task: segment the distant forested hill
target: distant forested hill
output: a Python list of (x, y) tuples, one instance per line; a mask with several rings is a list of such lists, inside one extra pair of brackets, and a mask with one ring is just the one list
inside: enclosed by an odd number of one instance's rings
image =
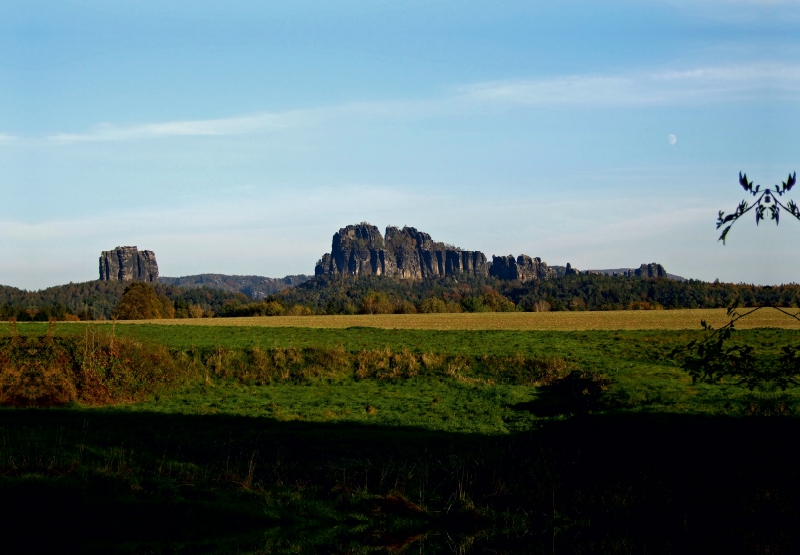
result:
[(340, 313), (359, 311), (367, 296), (376, 293), (383, 294), (393, 306), (399, 307), (404, 301), (417, 306), (426, 299), (439, 298), (452, 310), (474, 311), (491, 309), (492, 305), (510, 308), (494, 301), (493, 295), (498, 294), (512, 302), (516, 310), (609, 310), (675, 308), (713, 308), (726, 307), (736, 299), (745, 305), (753, 305), (759, 302), (773, 302), (785, 306), (795, 306), (800, 295), (800, 287), (796, 284), (767, 287), (742, 284), (710, 283), (697, 280), (646, 279), (595, 274), (580, 274), (542, 281), (522, 283), (483, 277), (446, 278), (409, 282), (375, 276), (343, 277), (318, 276), (296, 287), (284, 290), (275, 297), (286, 305), (301, 304), (317, 312)]
[(291, 275), (280, 278), (272, 278), (261, 276), (250, 276), (215, 274), (208, 273), (196, 275), (179, 277), (160, 277), (158, 283), (189, 288), (198, 287), (205, 287), (211, 289), (220, 289), (231, 292), (241, 292), (253, 299), (261, 299), (269, 295), (277, 293), (286, 288), (297, 285), (309, 280), (312, 276), (302, 275)]
[[(244, 293), (194, 284), (189, 287), (156, 283), (156, 290), (174, 302), (177, 318), (200, 314), (206, 317), (227, 316), (299, 314), (334, 314), (386, 312), (508, 311), (668, 309), (679, 308), (713, 308), (726, 307), (736, 300), (747, 307), (760, 303), (773, 303), (783, 306), (796, 306), (800, 297), (800, 285), (793, 284), (770, 287), (691, 280), (684, 281), (591, 274), (578, 274), (542, 281), (520, 282), (468, 275), (411, 281), (375, 276), (317, 276), (256, 301)], [(109, 319), (125, 288), (125, 283), (114, 281), (93, 281), (52, 287), (39, 291), (27, 291), (0, 285), (0, 318), (14, 317), (21, 321), (32, 320), (63, 319), (67, 313), (83, 319)]]
[(735, 300), (746, 306), (753, 306), (758, 303), (774, 303), (784, 306), (795, 306), (800, 295), (800, 285), (793, 284), (770, 287), (715, 282), (711, 283), (697, 280), (647, 279), (591, 274), (569, 276), (547, 281), (522, 284), (507, 283), (500, 291), (524, 310), (531, 310), (537, 302), (548, 302), (553, 310), (607, 310), (649, 308), (716, 308), (727, 307)]
[[(116, 281), (94, 281), (75, 283), (51, 287), (40, 291), (28, 291), (8, 286), (0, 286), (0, 317), (5, 320), (12, 316), (21, 321), (31, 320), (46, 321), (51, 317), (63, 319), (66, 314), (77, 315), (81, 320), (109, 319), (128, 283)], [(218, 313), (226, 302), (247, 303), (252, 299), (241, 293), (201, 287), (185, 288), (156, 283), (153, 285), (159, 294), (164, 294), (174, 302), (177, 314), (184, 315), (190, 306), (197, 305), (204, 309), (209, 315)]]
[(52, 287), (38, 291), (28, 291), (8, 286), (0, 286), (0, 315), (5, 319), (13, 316), (22, 321), (31, 319), (46, 320), (52, 316), (60, 319), (67, 313), (82, 316), (87, 319), (110, 315), (124, 291), (126, 284), (118, 281), (96, 281), (73, 283)]
[[(67, 314), (75, 315), (84, 320), (109, 319), (128, 283), (117, 281), (95, 281), (65, 284), (38, 291), (28, 291), (9, 286), (0, 286), (0, 315), (4, 320), (13, 317), (20, 321), (32, 320), (47, 321), (51, 316), (61, 320)], [(177, 317), (187, 317), (189, 308), (198, 305), (208, 317), (221, 313), (225, 304), (242, 305), (260, 299), (307, 280), (309, 276), (298, 275), (281, 278), (270, 278), (259, 276), (234, 276), (219, 274), (202, 274), (177, 278), (161, 277), (158, 283), (152, 283), (158, 293), (165, 295), (175, 303)]]

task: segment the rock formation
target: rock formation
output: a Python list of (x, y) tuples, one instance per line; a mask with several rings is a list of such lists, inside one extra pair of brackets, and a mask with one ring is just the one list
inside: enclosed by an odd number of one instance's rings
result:
[(662, 265), (654, 262), (649, 264), (642, 264), (639, 268), (634, 271), (635, 276), (645, 278), (656, 278), (667, 277), (667, 273)]
[(158, 268), (154, 252), (145, 250), (140, 252), (136, 246), (116, 247), (115, 251), (102, 251), (99, 261), (99, 279), (106, 281), (137, 281), (154, 282), (158, 281)]
[(433, 240), (430, 235), (411, 227), (387, 227), (384, 236), (373, 224), (363, 223), (342, 228), (333, 237), (330, 253), (325, 253), (316, 264), (315, 275), (337, 275), (346, 276), (374, 275), (416, 280), (448, 276), (469, 275), (480, 277), (490, 276), (502, 280), (541, 281), (564, 276), (584, 274), (596, 274), (621, 275), (628, 277), (684, 279), (667, 273), (662, 265), (657, 263), (643, 264), (637, 269), (599, 270), (580, 271), (569, 264), (565, 266), (549, 266), (539, 258), (523, 255), (492, 256), (492, 263), (487, 262), (486, 256), (481, 251), (468, 251)]
[(581, 274), (585, 274), (602, 275), (624, 277), (657, 278), (664, 278), (677, 281), (686, 281), (686, 278), (676, 275), (668, 273), (660, 263), (643, 264), (638, 268), (595, 269), (583, 271), (580, 271), (574, 268), (568, 263), (566, 267), (562, 266), (552, 266), (551, 269), (553, 269), (558, 277), (562, 277), (566, 275)]
[(571, 263), (568, 262), (566, 265), (564, 274), (565, 276), (574, 275), (578, 275), (582, 272), (581, 271), (571, 266)]
[(411, 227), (400, 228), (388, 226), (384, 238), (377, 227), (366, 223), (341, 228), (333, 237), (331, 252), (324, 254), (315, 267), (315, 275), (379, 275), (409, 279), (421, 279), (464, 274), (479, 276), (487, 276), (489, 272), (486, 256), (478, 251), (466, 251), (446, 244), (433, 241), (430, 235)]
[(489, 271), (490, 275), (499, 279), (510, 280), (518, 280), (522, 282), (537, 280), (541, 281), (556, 277), (555, 271), (547, 266), (539, 257), (533, 258), (526, 255), (520, 255), (515, 259), (513, 255), (506, 256), (493, 256), (491, 266)]

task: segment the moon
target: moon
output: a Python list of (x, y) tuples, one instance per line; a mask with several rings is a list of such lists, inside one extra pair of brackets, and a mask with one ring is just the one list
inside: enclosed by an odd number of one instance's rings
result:
[(667, 138), (670, 145), (675, 145), (677, 141), (677, 139), (676, 135), (672, 134), (669, 134)]

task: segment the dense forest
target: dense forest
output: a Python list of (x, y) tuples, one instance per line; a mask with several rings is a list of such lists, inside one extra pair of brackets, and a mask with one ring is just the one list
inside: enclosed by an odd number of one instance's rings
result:
[[(316, 314), (513, 311), (618, 310), (727, 307), (737, 299), (742, 305), (775, 304), (782, 306), (797, 306), (800, 295), (800, 285), (794, 284), (771, 287), (690, 280), (646, 279), (590, 274), (581, 274), (525, 283), (470, 276), (441, 278), (421, 281), (405, 281), (376, 276), (352, 277), (319, 276), (256, 302), (243, 293), (205, 287), (183, 287), (154, 283), (155, 293), (172, 301), (177, 318), (196, 317), (266, 316)], [(0, 317), (5, 320), (12, 317), (20, 321), (58, 319), (102, 320), (110, 318), (126, 288), (126, 283), (112, 281), (93, 281), (63, 285), (32, 292), (0, 285)]]
[(321, 313), (344, 313), (363, 312), (362, 305), (368, 295), (383, 294), (400, 312), (409, 303), (418, 308), (427, 300), (440, 299), (449, 311), (521, 310), (526, 311), (570, 310), (600, 310), (710, 308), (728, 307), (737, 298), (743, 305), (752, 306), (759, 303), (772, 303), (784, 306), (795, 306), (800, 295), (800, 285), (795, 284), (770, 287), (691, 280), (646, 279), (592, 274), (579, 274), (548, 280), (523, 283), (490, 278), (464, 277), (459, 279), (443, 278), (418, 282), (406, 282), (372, 276), (357, 278), (333, 278), (321, 276), (293, 288), (282, 291), (277, 297), (286, 305), (301, 304)]
[[(76, 319), (83, 320), (97, 320), (110, 319), (128, 284), (117, 281), (95, 281), (75, 283), (52, 287), (38, 291), (27, 291), (8, 286), (0, 286), (0, 318), (6, 320), (13, 317), (20, 321), (46, 321), (51, 318), (62, 320)], [(250, 298), (243, 294), (216, 289), (175, 287), (157, 283), (153, 285), (158, 295), (166, 296), (174, 304), (176, 317), (188, 317), (190, 308), (194, 308), (196, 314), (199, 309), (203, 316), (212, 316), (222, 311), (225, 303), (243, 304), (249, 302)]]

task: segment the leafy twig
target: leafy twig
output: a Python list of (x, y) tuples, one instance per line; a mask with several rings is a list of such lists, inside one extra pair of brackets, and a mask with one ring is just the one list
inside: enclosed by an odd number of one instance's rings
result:
[(735, 222), (745, 214), (755, 209), (756, 225), (765, 218), (768, 211), (771, 219), (775, 221), (776, 225), (779, 224), (781, 210), (784, 210), (800, 221), (800, 207), (791, 199), (784, 205), (779, 198), (789, 192), (796, 183), (796, 171), (789, 175), (787, 180), (779, 185), (775, 185), (773, 189), (767, 188), (762, 190), (760, 185), (753, 185), (753, 181), (748, 181), (747, 175), (739, 172), (739, 182), (745, 191), (756, 197), (754, 204), (749, 204), (745, 199), (737, 206), (733, 213), (726, 215), (723, 211), (719, 211), (716, 227), (718, 228), (725, 226), (719, 238), (724, 244), (728, 233)]

